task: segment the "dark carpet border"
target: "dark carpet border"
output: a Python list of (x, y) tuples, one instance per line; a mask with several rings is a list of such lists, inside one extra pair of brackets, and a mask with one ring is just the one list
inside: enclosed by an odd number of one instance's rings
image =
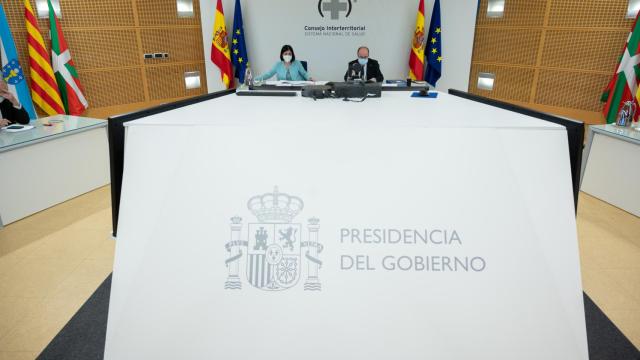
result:
[[(111, 286), (111, 274), (105, 280), (38, 357), (37, 360), (82, 360), (103, 359), (106, 335), (107, 319)], [(584, 293), (585, 315), (586, 319), (589, 355), (590, 360), (640, 360), (640, 352), (622, 333), (590, 298)]]

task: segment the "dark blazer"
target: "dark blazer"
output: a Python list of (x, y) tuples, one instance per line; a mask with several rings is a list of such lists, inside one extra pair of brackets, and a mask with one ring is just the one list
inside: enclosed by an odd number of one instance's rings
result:
[(22, 106), (20, 109), (16, 109), (10, 101), (5, 98), (0, 104), (0, 110), (2, 118), (9, 120), (10, 123), (28, 124), (30, 120), (27, 111)]
[[(380, 69), (380, 65), (376, 60), (369, 58), (367, 65), (367, 81), (375, 77), (378, 83), (384, 81), (384, 77)], [(353, 65), (359, 61), (355, 60), (350, 62), (349, 62), (347, 71), (345, 74), (344, 79), (346, 82), (351, 72), (351, 70)]]

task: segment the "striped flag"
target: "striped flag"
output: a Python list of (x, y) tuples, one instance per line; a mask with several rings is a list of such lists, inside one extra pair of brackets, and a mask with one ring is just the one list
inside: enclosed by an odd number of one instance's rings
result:
[[(601, 101), (606, 102), (603, 112), (607, 123), (615, 123), (618, 113), (625, 102), (632, 101), (639, 105), (635, 95), (638, 90), (639, 74), (640, 70), (639, 66), (640, 62), (640, 24), (638, 20), (639, 13), (629, 34), (626, 45), (621, 56), (615, 72), (609, 84), (602, 95)], [(637, 111), (633, 120), (639, 116)]]
[(222, 80), (226, 88), (230, 88), (234, 86), (233, 79), (233, 73), (229, 47), (225, 21), (223, 8), (221, 0), (217, 0), (213, 31), (213, 35), (211, 51), (211, 61), (220, 69)]
[(65, 112), (57, 85), (50, 62), (48, 53), (35, 16), (29, 0), (24, 0), (25, 12), (25, 17), (27, 32), (27, 40), (31, 80), (31, 93), (34, 103), (40, 107), (47, 115), (65, 114)]
[(0, 4), (0, 56), (1, 60), (0, 73), (3, 79), (7, 84), (10, 92), (15, 96), (29, 115), (30, 119), (35, 119), (37, 118), (23, 70), (19, 63), (17, 50), (14, 42), (2, 4)]
[(423, 80), (424, 70), (425, 29), (424, 0), (420, 0), (419, 4), (415, 29), (412, 42), (412, 47), (409, 59), (409, 77), (413, 80)]
[(82, 87), (79, 80), (78, 74), (69, 49), (63, 35), (60, 23), (55, 13), (50, 0), (47, 0), (49, 9), (49, 17), (51, 32), (51, 56), (53, 68), (63, 104), (68, 115), (81, 115), (88, 106), (88, 103), (83, 93)]

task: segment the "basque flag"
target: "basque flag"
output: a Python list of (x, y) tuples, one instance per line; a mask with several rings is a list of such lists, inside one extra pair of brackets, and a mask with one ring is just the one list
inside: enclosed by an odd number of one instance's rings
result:
[(244, 83), (246, 69), (250, 66), (246, 46), (241, 5), (240, 0), (236, 0), (235, 5), (233, 28), (231, 50), (231, 56), (233, 65), (235, 70), (234, 77), (239, 79), (239, 83)]
[(9, 28), (7, 19), (2, 4), (0, 4), (0, 56), (2, 60), (1, 65), (1, 72), (3, 80), (8, 84), (9, 90), (18, 100), (22, 106), (27, 112), (32, 120), (37, 118), (24, 72), (18, 61), (18, 56), (15, 44)]
[(442, 32), (440, 10), (440, 0), (435, 0), (427, 42), (425, 50), (427, 58), (427, 62), (424, 80), (434, 87), (441, 76), (442, 70), (442, 63), (443, 59), (442, 52), (442, 39), (441, 34)]

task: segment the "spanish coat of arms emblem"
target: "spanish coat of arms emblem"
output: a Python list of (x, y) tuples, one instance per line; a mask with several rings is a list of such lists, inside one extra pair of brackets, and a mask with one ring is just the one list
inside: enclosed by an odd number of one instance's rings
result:
[(298, 197), (280, 192), (276, 186), (273, 192), (255, 196), (249, 199), (247, 206), (258, 222), (248, 223), (244, 234), (242, 218), (236, 216), (231, 219), (231, 240), (224, 245), (229, 255), (226, 261), (228, 272), (225, 289), (230, 290), (242, 290), (242, 281), (240, 276), (241, 260), (245, 262), (246, 281), (255, 288), (267, 291), (281, 291), (295, 287), (303, 273), (307, 275), (304, 285), (304, 291), (320, 291), (322, 286), (317, 275), (322, 264), (318, 256), (324, 248), (319, 242), (319, 219), (313, 218), (309, 219), (305, 229), (303, 223), (294, 223), (294, 218), (304, 209), (304, 202)]

